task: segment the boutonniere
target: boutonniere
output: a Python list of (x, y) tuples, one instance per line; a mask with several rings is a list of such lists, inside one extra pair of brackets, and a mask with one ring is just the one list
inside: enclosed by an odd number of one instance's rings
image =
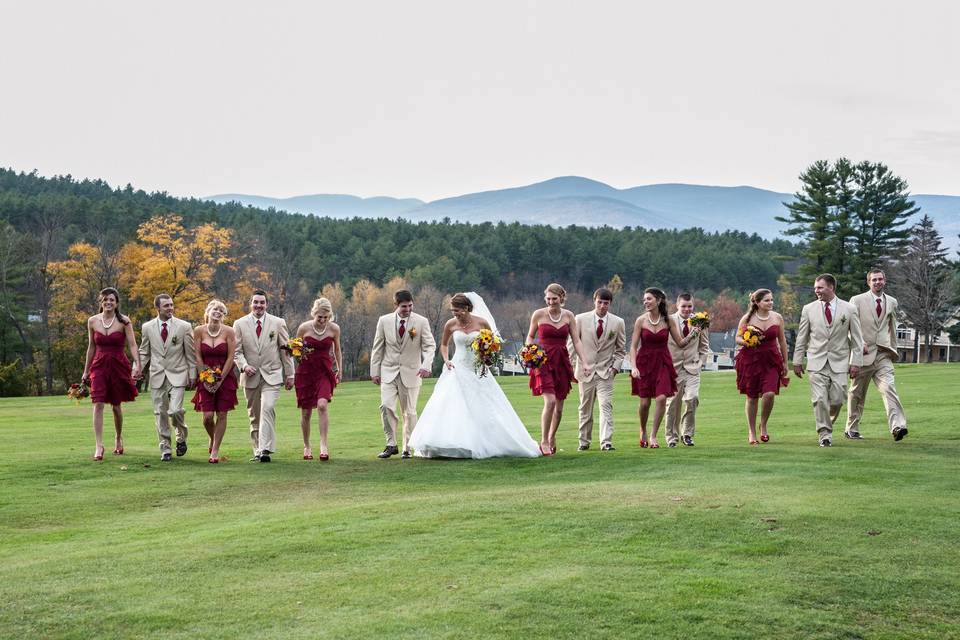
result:
[(171, 343), (174, 345), (177, 345), (179, 341), (178, 337), (177, 336), (173, 336), (171, 339)]
[(607, 339), (610, 340), (614, 339), (615, 337), (613, 333), (609, 333)]
[(272, 340), (275, 338), (276, 334), (274, 331), (270, 331), (272, 332), (269, 332), (268, 337), (271, 341)]
[(418, 332), (417, 331), (415, 328), (411, 328), (408, 333), (411, 338), (415, 338), (416, 337)]
[(845, 316), (841, 316), (841, 320), (840, 318), (841, 324), (846, 324), (847, 320), (847, 317)]

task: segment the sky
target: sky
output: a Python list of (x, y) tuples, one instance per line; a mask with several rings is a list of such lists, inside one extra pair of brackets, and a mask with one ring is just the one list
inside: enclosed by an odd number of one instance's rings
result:
[(883, 162), (908, 181), (912, 193), (960, 194), (960, 3), (923, 1), (685, 2), (526, 1), (290, 2), (203, 1), (129, 2), (18, 2), (4, 1), (0, 33), (0, 165), (43, 175), (68, 174), (184, 196), (241, 193), (278, 197), (319, 193), (435, 198), (526, 184), (564, 175), (583, 175), (621, 188), (663, 182), (754, 186), (792, 193), (804, 168), (816, 160), (842, 157)]

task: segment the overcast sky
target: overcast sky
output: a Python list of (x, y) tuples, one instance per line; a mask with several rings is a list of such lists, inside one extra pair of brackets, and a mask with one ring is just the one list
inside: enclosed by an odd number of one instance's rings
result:
[(918, 193), (960, 194), (960, 3), (946, 1), (660, 2), (472, 2), (239, 2), (50, 2), (34, 0), (3, 3), (0, 42), (3, 70), (0, 110), (0, 167), (107, 179), (110, 183), (196, 196), (235, 192), (281, 197), (319, 192), (435, 198), (529, 183), (560, 175), (584, 175), (620, 188), (662, 182), (740, 185), (795, 191), (799, 172), (814, 160), (841, 156), (885, 162)]

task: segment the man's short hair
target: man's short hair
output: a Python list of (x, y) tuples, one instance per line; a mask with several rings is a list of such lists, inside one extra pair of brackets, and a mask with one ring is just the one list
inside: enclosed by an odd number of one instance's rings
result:
[(412, 293), (408, 290), (403, 289), (395, 292), (393, 297), (394, 299), (395, 305), (399, 305), (403, 303), (413, 302), (413, 298)]
[(692, 301), (693, 297), (691, 293), (687, 292), (683, 292), (678, 295), (677, 299), (678, 303), (680, 300), (687, 301)]
[(268, 298), (266, 292), (262, 289), (254, 289), (251, 295), (251, 299), (256, 296), (263, 296), (268, 303)]
[(823, 273), (816, 277), (815, 281), (823, 281), (827, 283), (831, 288), (835, 289), (837, 284), (837, 279), (832, 274), (828, 273)]
[(154, 303), (155, 307), (158, 309), (160, 308), (161, 300), (166, 299), (172, 299), (171, 295), (164, 293), (162, 293), (155, 296)]
[(612, 302), (614, 298), (613, 292), (609, 289), (605, 287), (601, 287), (596, 290), (593, 295), (593, 300), (602, 300)]
[(885, 276), (885, 274), (883, 270), (878, 267), (874, 267), (868, 271), (866, 275), (867, 279), (869, 279), (873, 274), (878, 273)]

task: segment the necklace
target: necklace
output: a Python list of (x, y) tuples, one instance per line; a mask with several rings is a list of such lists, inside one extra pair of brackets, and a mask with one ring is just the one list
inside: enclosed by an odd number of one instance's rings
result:
[(758, 319), (764, 322), (768, 320), (770, 318), (770, 314), (768, 313), (766, 317), (762, 317), (757, 311), (756, 315), (757, 319)]
[(311, 325), (313, 332), (319, 337), (323, 336), (326, 332), (328, 327), (328, 325), (324, 325), (324, 327), (322, 331), (318, 331), (316, 327), (316, 322), (314, 321)]
[(656, 322), (653, 322), (648, 315), (648, 321), (651, 325), (652, 326), (657, 326), (661, 323), (662, 319), (662, 315), (658, 315), (658, 318)]
[(103, 313), (101, 313), (101, 322), (103, 327), (106, 332), (108, 330), (112, 327), (116, 320), (116, 315), (112, 316), (114, 317), (108, 325), (104, 320)]
[(548, 307), (547, 312), (548, 317), (553, 324), (559, 323), (562, 319), (562, 308), (560, 314), (559, 318), (554, 319), (550, 312), (549, 308)]
[(210, 329), (210, 324), (208, 323), (206, 328), (208, 336), (215, 339), (221, 334), (223, 326), (222, 324), (219, 324), (217, 332), (213, 333)]

